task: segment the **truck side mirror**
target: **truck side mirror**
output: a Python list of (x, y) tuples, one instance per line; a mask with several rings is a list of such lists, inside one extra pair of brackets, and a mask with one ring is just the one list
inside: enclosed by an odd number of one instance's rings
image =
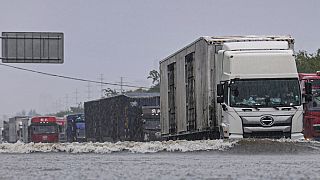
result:
[(309, 82), (305, 82), (305, 91), (304, 98), (305, 96), (305, 101), (308, 102), (312, 101), (312, 84)]
[(305, 101), (308, 102), (312, 101), (312, 95), (311, 94), (307, 94), (303, 97), (305, 97)]
[(305, 94), (308, 95), (312, 95), (312, 84), (309, 82), (305, 82)]
[(218, 84), (217, 87), (217, 96), (223, 96), (224, 94), (224, 87), (223, 86), (225, 85), (222, 84)]
[(220, 104), (224, 102), (224, 97), (220, 97), (222, 96), (218, 97), (217, 98), (217, 103), (221, 103)]

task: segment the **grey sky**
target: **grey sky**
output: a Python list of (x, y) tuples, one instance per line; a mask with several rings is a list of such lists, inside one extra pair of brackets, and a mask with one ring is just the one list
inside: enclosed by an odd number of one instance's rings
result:
[[(311, 53), (315, 52), (320, 46), (319, 26), (320, 8), (320, 1), (315, 0), (305, 1), (284, 1), (272, 0), (262, 1), (252, 0), (248, 1), (180, 0), (155, 1), (147, 0), (116, 0), (112, 1), (92, 0), (27, 0), (1, 1), (0, 14), (0, 32), (13, 31), (52, 31), (65, 32), (65, 63), (61, 65), (47, 64), (12, 64), (18, 66), (53, 73), (89, 79), (98, 80), (102, 73), (106, 82), (119, 82), (121, 77), (125, 77), (124, 81), (133, 85), (150, 86), (151, 81), (146, 79), (149, 71), (158, 68), (158, 61), (162, 59), (203, 35), (284, 35), (291, 34), (296, 40), (295, 50), (306, 50)], [(65, 107), (68, 95), (68, 105), (75, 105), (75, 92), (77, 88), (79, 102), (85, 101), (88, 94), (87, 83), (61, 79), (34, 74), (0, 66), (1, 95), (0, 108), (0, 117), (5, 114), (10, 116), (20, 111), (34, 109), (41, 113), (54, 112)], [(99, 85), (91, 84), (91, 96), (94, 100), (99, 97)]]

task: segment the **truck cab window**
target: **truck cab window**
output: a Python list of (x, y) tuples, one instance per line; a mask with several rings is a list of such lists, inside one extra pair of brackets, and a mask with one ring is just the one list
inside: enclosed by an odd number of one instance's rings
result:
[(298, 84), (299, 83), (297, 79), (266, 79), (262, 80), (239, 80), (233, 81), (230, 86), (230, 105), (236, 107), (257, 106), (261, 107), (290, 106), (297, 106), (301, 104), (300, 99), (300, 92)]
[(310, 81), (312, 85), (312, 99), (307, 105), (308, 110), (311, 111), (320, 111), (320, 80), (316, 80), (316, 79), (314, 80), (310, 80)]

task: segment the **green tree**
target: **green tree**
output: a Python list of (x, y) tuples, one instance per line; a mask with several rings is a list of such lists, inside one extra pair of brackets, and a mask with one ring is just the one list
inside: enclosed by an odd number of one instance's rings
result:
[(26, 116), (26, 112), (27, 111), (23, 110), (20, 112), (16, 113), (16, 116)]
[(296, 55), (296, 60), (297, 68), (298, 72), (303, 73), (315, 73), (316, 71), (320, 71), (320, 49), (318, 49), (316, 53), (312, 54), (308, 54), (307, 51), (299, 51)]
[(28, 115), (29, 117), (40, 116), (40, 114), (36, 112), (36, 110), (35, 109), (31, 109), (28, 113)]
[(70, 109), (62, 111), (56, 112), (58, 113), (49, 114), (49, 115), (58, 117), (62, 117), (69, 114), (73, 114), (84, 113), (84, 108), (80, 105), (77, 107), (70, 107)]
[(146, 92), (160, 92), (160, 83), (159, 83), (155, 85), (150, 87), (150, 89)]
[(111, 96), (118, 95), (119, 93), (115, 90), (110, 89), (112, 88), (106, 88), (108, 89), (103, 89), (104, 95), (108, 97)]
[(142, 93), (147, 92), (149, 91), (142, 88), (138, 88), (138, 89), (126, 91), (126, 93), (133, 93), (131, 92), (138, 93)]
[(149, 90), (146, 92), (160, 92), (160, 73), (156, 70), (151, 70), (149, 73), (149, 77), (148, 75), (147, 79), (152, 79), (153, 86), (151, 86)]
[(156, 85), (160, 83), (160, 73), (156, 70), (151, 70), (149, 73), (149, 77), (148, 75), (147, 79), (152, 79), (152, 82), (155, 86)]
[(149, 77), (148, 75), (147, 79), (152, 79), (152, 83), (153, 85), (148, 89), (139, 88), (134, 90), (126, 91), (127, 93), (134, 92), (140, 93), (149, 92), (160, 92), (160, 73), (156, 70), (151, 70), (149, 73)]

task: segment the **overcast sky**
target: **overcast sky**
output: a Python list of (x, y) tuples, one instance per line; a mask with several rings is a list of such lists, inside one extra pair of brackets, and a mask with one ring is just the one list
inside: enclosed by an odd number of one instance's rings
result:
[[(296, 40), (295, 50), (306, 50), (313, 54), (320, 46), (319, 22), (320, 12), (320, 1), (315, 0), (305, 1), (289, 1), (269, 0), (262, 1), (252, 0), (222, 1), (208, 0), (116, 0), (112, 1), (94, 0), (10, 0), (1, 2), (0, 13), (0, 32), (21, 31), (51, 31), (63, 32), (65, 37), (65, 63), (60, 65), (52, 64), (12, 64), (17, 66), (52, 73), (94, 80), (99, 80), (102, 73), (104, 82), (120, 82), (120, 77), (124, 77), (124, 81), (129, 85), (151, 86), (151, 80), (147, 80), (148, 72), (153, 69), (158, 69), (158, 62), (162, 59), (201, 36), (238, 35), (292, 35)], [(37, 112), (44, 113), (54, 112), (76, 104), (76, 91), (78, 91), (77, 102), (87, 101), (88, 94), (93, 100), (100, 96), (100, 85), (92, 84), (44, 76), (0, 66), (0, 80), (1, 84), (0, 97), (0, 118), (4, 115), (12, 116), (24, 110), (36, 109)]]

